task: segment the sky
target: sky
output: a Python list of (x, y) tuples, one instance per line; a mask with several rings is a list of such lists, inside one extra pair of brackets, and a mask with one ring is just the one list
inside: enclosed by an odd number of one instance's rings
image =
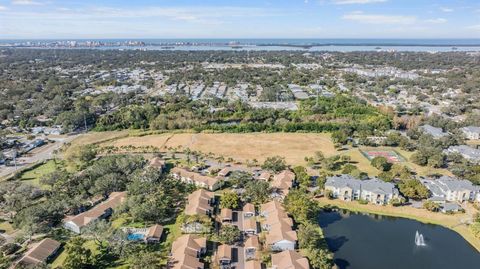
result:
[(391, 38), (480, 38), (480, 0), (280, 0), (114, 0), (0, 0), (0, 39), (61, 39), (154, 38)]

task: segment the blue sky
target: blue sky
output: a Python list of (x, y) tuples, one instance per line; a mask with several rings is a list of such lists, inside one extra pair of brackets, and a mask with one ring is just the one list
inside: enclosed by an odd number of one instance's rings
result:
[(480, 0), (296, 0), (127, 0), (114, 1), (110, 0), (65, 0), (61, 1), (49, 0), (0, 0), (0, 39), (33, 38), (480, 38)]

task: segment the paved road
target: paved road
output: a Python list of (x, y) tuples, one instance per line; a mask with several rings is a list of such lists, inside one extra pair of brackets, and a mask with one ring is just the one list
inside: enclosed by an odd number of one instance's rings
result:
[[(32, 164), (54, 158), (53, 157), (53, 152), (59, 149), (66, 143), (70, 142), (80, 135), (74, 135), (70, 136), (50, 138), (48, 139), (56, 142), (50, 143), (42, 147), (33, 150), (27, 155), (17, 158), (17, 170), (25, 168)], [(16, 170), (14, 166), (8, 166), (0, 165), (0, 179), (7, 177), (13, 174)]]

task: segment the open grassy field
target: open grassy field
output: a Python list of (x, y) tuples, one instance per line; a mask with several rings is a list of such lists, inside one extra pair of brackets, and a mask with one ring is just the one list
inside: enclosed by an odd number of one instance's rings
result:
[[(337, 151), (334, 146), (329, 134), (323, 133), (318, 134), (314, 133), (258, 133), (240, 134), (222, 133), (218, 134), (206, 133), (180, 133), (176, 134), (168, 133), (155, 135), (122, 137), (100, 144), (106, 146), (114, 146), (119, 147), (131, 145), (136, 147), (149, 146), (154, 146), (164, 150), (170, 147), (177, 147), (188, 148), (206, 153), (211, 152), (218, 156), (231, 157), (235, 160), (243, 162), (255, 159), (261, 163), (268, 157), (277, 155), (285, 157), (287, 163), (291, 165), (307, 165), (303, 158), (313, 156), (316, 151), (322, 151), (326, 157), (337, 155), (348, 155), (358, 168), (372, 176), (376, 176), (381, 172), (371, 166), (369, 161), (360, 151), (365, 147), (353, 148), (342, 151)], [(403, 151), (397, 148), (382, 147), (385, 150), (394, 150), (400, 154), (406, 162), (400, 162), (423, 176), (435, 173), (450, 175), (448, 171), (444, 169), (435, 169), (416, 165), (408, 161), (410, 156), (414, 153)]]
[(329, 134), (293, 133), (266, 133), (232, 134), (227, 133), (217, 134), (200, 133), (198, 134), (182, 133), (180, 134), (167, 134), (153, 135), (138, 137), (129, 137), (107, 142), (101, 145), (110, 145), (119, 147), (129, 145), (138, 147), (143, 146), (154, 146), (165, 149), (169, 147), (179, 147), (188, 148), (206, 153), (211, 152), (218, 156), (231, 157), (239, 161), (243, 161), (256, 159), (261, 163), (268, 157), (278, 155), (284, 157), (289, 164), (296, 165), (305, 165), (305, 156), (313, 156), (316, 151), (321, 151), (327, 156), (331, 156), (339, 153), (334, 148)]
[(60, 165), (62, 164), (55, 163), (55, 161), (54, 160), (50, 160), (45, 163), (40, 165), (34, 169), (23, 172), (20, 176), (20, 180), (25, 183), (27, 183), (42, 188), (46, 188), (46, 186), (44, 186), (40, 183), (40, 179), (44, 176), (48, 174), (53, 172), (63, 166)]
[(86, 134), (84, 134), (80, 136), (71, 142), (71, 146), (81, 145), (94, 144), (104, 142), (109, 140), (118, 138), (126, 136), (128, 136), (130, 132), (129, 130), (125, 130), (123, 131), (99, 132), (90, 132)]

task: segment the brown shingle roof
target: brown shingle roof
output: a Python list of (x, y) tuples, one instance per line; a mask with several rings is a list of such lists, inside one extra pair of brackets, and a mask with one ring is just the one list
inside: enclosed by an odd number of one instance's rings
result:
[(289, 170), (285, 170), (280, 173), (274, 176), (272, 181), (271, 184), (272, 187), (280, 190), (285, 194), (287, 194), (289, 190), (292, 186), (293, 185), (293, 181), (295, 178), (295, 174)]
[(272, 255), (272, 266), (276, 268), (277, 269), (309, 269), (309, 263), (307, 259), (295, 251), (291, 250), (287, 251), (285, 251), (275, 254)]
[(108, 199), (89, 210), (77, 215), (72, 218), (67, 218), (63, 221), (71, 221), (77, 225), (78, 227), (82, 227), (97, 219), (103, 215), (108, 209), (112, 209), (118, 206), (125, 201), (127, 194), (126, 192), (114, 192), (110, 194)]
[(174, 174), (183, 178), (187, 178), (191, 180), (207, 186), (210, 188), (214, 186), (220, 179), (215, 177), (205, 176), (202, 175), (197, 173), (192, 172), (182, 168), (176, 167), (175, 167), (170, 171)]
[(277, 225), (273, 227), (272, 228), (268, 233), (266, 236), (266, 244), (268, 245), (272, 245), (280, 241), (285, 240), (293, 242), (297, 242), (297, 233), (291, 229), (291, 227), (287, 225), (283, 224), (279, 225)]
[(246, 247), (244, 248), (254, 248), (258, 249), (260, 245), (259, 241), (258, 236), (254, 235), (256, 236), (250, 236), (246, 241), (244, 246)]
[(255, 215), (255, 206), (253, 204), (249, 203), (248, 203), (244, 205), (243, 208), (243, 213), (254, 213)]
[(187, 204), (185, 210), (185, 214), (189, 215), (204, 214), (205, 214), (213, 209), (209, 202), (210, 200), (214, 198), (214, 193), (212, 192), (207, 191), (203, 189), (199, 189), (190, 194), (187, 199)]
[(149, 166), (156, 168), (163, 168), (165, 165), (165, 161), (162, 159), (158, 157), (155, 157), (151, 159), (149, 163)]
[(183, 235), (175, 240), (172, 245), (172, 249), (171, 251), (172, 255), (171, 268), (178, 269), (194, 268), (195, 269), (199, 268), (203, 268), (203, 263), (201, 263), (197, 257), (197, 255), (201, 250), (201, 249), (206, 247), (206, 238), (202, 238), (198, 236), (194, 235)]
[(232, 220), (233, 216), (233, 214), (232, 210), (227, 208), (223, 208), (222, 210), (221, 208), (221, 212), (220, 216), (222, 220)]
[(57, 251), (61, 244), (57, 241), (49, 238), (46, 238), (34, 246), (29, 250), (28, 250), (19, 262), (20, 264), (35, 265), (45, 261), (52, 255)]
[(245, 262), (245, 269), (261, 269), (262, 267), (261, 268), (261, 263), (258, 261), (254, 260), (250, 260), (250, 261)]
[(217, 250), (217, 259), (222, 260), (231, 260), (232, 258), (232, 250), (231, 246), (227, 245), (220, 245)]
[(147, 233), (147, 238), (161, 238), (163, 231), (163, 226), (161, 225), (156, 224), (149, 228), (148, 235)]
[(257, 232), (257, 223), (255, 219), (255, 218), (251, 217), (253, 218), (244, 219), (243, 227), (244, 231), (251, 230), (255, 230), (253, 231)]
[(275, 200), (261, 205), (261, 213), (265, 215), (268, 215), (274, 212), (279, 211), (284, 211), (284, 207), (283, 206), (279, 201)]

